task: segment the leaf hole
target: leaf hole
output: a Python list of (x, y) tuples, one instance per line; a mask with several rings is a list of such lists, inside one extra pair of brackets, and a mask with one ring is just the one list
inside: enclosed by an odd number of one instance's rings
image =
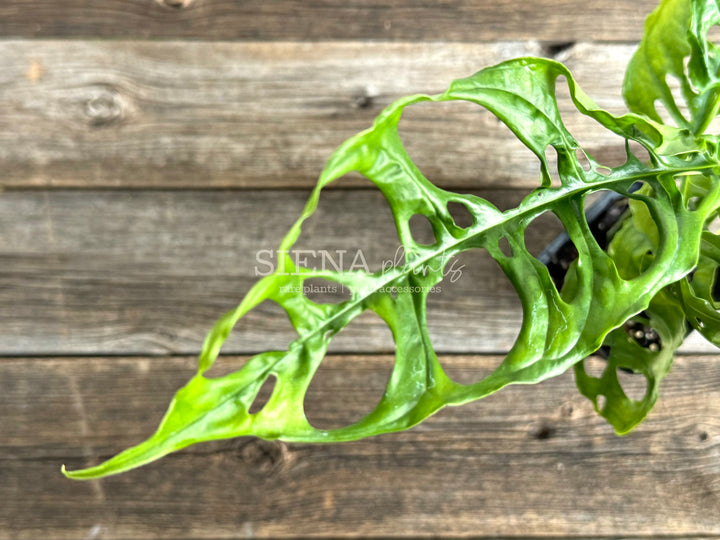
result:
[(692, 196), (694, 197), (690, 197), (687, 201), (687, 209), (691, 211), (697, 211), (702, 201), (702, 198), (698, 196)]
[(720, 43), (720, 25), (714, 25), (708, 28), (706, 39), (717, 47)]
[(550, 177), (551, 185), (553, 187), (562, 187), (562, 182), (558, 170), (558, 152), (553, 146), (549, 145), (545, 150), (545, 159)]
[[(517, 207), (528, 193), (528, 191), (519, 189), (486, 189), (473, 193), (493, 205), (499, 210), (503, 212)], [(537, 174), (534, 179), (534, 184), (537, 184)]]
[(386, 323), (376, 314), (370, 310), (366, 310), (354, 318), (351, 324), (339, 331), (333, 338), (328, 348), (329, 354), (349, 353), (361, 351), (376, 354), (393, 352), (395, 348), (392, 332)]
[(463, 229), (466, 229), (470, 227), (474, 224), (474, 216), (465, 204), (460, 202), (451, 201), (447, 203), (447, 208), (456, 226)]
[(648, 383), (647, 379), (644, 375), (635, 373), (629, 373), (622, 369), (616, 370), (618, 381), (625, 395), (630, 399), (634, 401), (642, 401), (647, 393), (648, 387)]
[[(531, 221), (525, 229), (524, 234), (525, 245), (530, 254), (536, 257), (547, 247), (549, 243), (559, 236), (563, 234), (567, 235), (566, 231), (559, 218), (551, 211), (546, 211)], [(569, 263), (577, 257), (577, 251), (568, 236), (572, 249), (570, 252), (562, 251), (556, 255), (561, 256)]]
[(658, 98), (653, 104), (656, 112), (660, 120), (663, 124), (671, 126), (675, 125), (673, 118), (663, 102)]
[(603, 176), (608, 176), (612, 173), (612, 169), (608, 167), (600, 165), (595, 167), (595, 172)]
[[(576, 151), (575, 155), (577, 166), (586, 172), (590, 171), (584, 160), (594, 161), (610, 168), (624, 164), (626, 160), (624, 149), (624, 139), (609, 130), (593, 118), (580, 112), (572, 101), (568, 82), (566, 77), (562, 76), (556, 80), (556, 98), (562, 121), (577, 143), (582, 156)], [(609, 110), (614, 108), (609, 104), (602, 107)], [(599, 171), (601, 175), (604, 171)]]
[(597, 394), (595, 401), (597, 408), (598, 411), (603, 412), (606, 406), (607, 402), (606, 396), (601, 394), (599, 394), (598, 396)]
[(437, 185), (445, 187), (478, 186), (501, 187), (523, 187), (537, 184), (537, 162), (535, 156), (513, 133), (506, 125), (486, 109), (473, 103), (459, 100), (448, 102), (427, 102), (414, 104), (404, 110), (399, 126), (399, 133), (408, 154), (424, 176)]
[(592, 168), (590, 161), (585, 151), (581, 148), (577, 148), (575, 152), (576, 157), (581, 167), (585, 172), (589, 172)]
[(643, 164), (647, 166), (651, 164), (652, 159), (650, 154), (647, 149), (641, 144), (633, 140), (629, 140), (627, 144), (628, 146), (629, 152)]
[(720, 215), (712, 219), (707, 225), (709, 231), (715, 235), (719, 235), (720, 233)]
[[(243, 316), (234, 327), (223, 348), (224, 355), (236, 354), (251, 355), (270, 350), (286, 350), (291, 342), (297, 338), (297, 333), (290, 320), (284, 308), (272, 300), (265, 300)], [(229, 374), (239, 369), (237, 363), (231, 357), (220, 355), (212, 366), (204, 375), (209, 378), (218, 378)]]
[(505, 256), (509, 258), (513, 258), (514, 254), (513, 250), (506, 236), (502, 236), (498, 242), (498, 247)]
[[(426, 311), (427, 326), (433, 345), (438, 353), (505, 353), (511, 348), (520, 331), (522, 316), (522, 305), (512, 284), (499, 265), (485, 249), (476, 248), (460, 253), (446, 262), (443, 272), (443, 278), (427, 296)], [(454, 373), (447, 374), (454, 379)]]
[(427, 246), (435, 244), (436, 240), (432, 225), (429, 218), (421, 214), (415, 214), (410, 218), (409, 223), (410, 232), (414, 241), (418, 244)]
[(696, 94), (700, 93), (698, 88), (694, 84), (690, 77), (690, 71), (689, 67), (690, 61), (690, 57), (691, 56), (687, 55), (683, 57), (683, 76), (687, 81), (689, 85), (692, 92)]
[(313, 215), (303, 223), (301, 235), (289, 256), (300, 265), (310, 269), (343, 272), (363, 270), (374, 272), (383, 269), (383, 264), (399, 250), (400, 244), (393, 214), (383, 194), (368, 180), (362, 177), (365, 186), (372, 186), (372, 189), (357, 189), (347, 190), (327, 189), (322, 191), (317, 209)]
[(607, 360), (599, 356), (594, 355), (587, 358), (583, 360), (583, 367), (586, 374), (597, 379), (601, 379), (606, 369), (608, 364)]
[(344, 302), (350, 299), (352, 295), (350, 289), (339, 283), (329, 280), (321, 278), (309, 278), (304, 280), (303, 285), (303, 293), (307, 299), (319, 304), (330, 303), (339, 303)]
[[(578, 252), (576, 246), (570, 238), (560, 220), (553, 212), (547, 211), (537, 217), (529, 223), (524, 232), (524, 239), (526, 247), (532, 256), (540, 259), (547, 267), (551, 277), (557, 289), (561, 291), (567, 274), (572, 264), (578, 258)], [(566, 297), (566, 301), (571, 300)]]
[[(376, 406), (382, 397), (393, 369), (394, 359), (392, 355), (372, 355), (330, 354), (325, 357), (315, 373), (304, 398), (304, 412), (309, 422), (317, 429), (336, 429), (355, 423), (371, 412)], [(355, 350), (378, 350), (377, 346), (367, 344), (373, 341), (365, 332), (355, 332)], [(367, 329), (367, 319), (360, 324), (357, 317), (347, 328), (343, 329), (333, 341), (331, 346), (343, 338), (343, 335), (357, 326), (360, 331)], [(377, 319), (377, 324), (385, 326), (387, 332), (387, 326), (375, 313), (366, 311), (362, 314)], [(362, 341), (356, 338), (362, 334)]]
[(248, 410), (249, 414), (256, 414), (264, 408), (272, 395), (278, 378), (272, 374), (265, 380)]
[(670, 90), (674, 102), (676, 106), (686, 120), (689, 116), (689, 112), (682, 90), (682, 84), (679, 78), (671, 74), (665, 76), (665, 81)]

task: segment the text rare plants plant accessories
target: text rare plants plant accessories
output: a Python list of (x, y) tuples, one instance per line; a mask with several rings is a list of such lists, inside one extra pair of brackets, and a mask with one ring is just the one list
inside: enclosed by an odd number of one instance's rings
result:
[[(579, 87), (569, 70), (557, 61), (525, 57), (489, 67), (468, 78), (454, 81), (444, 94), (408, 96), (391, 105), (378, 116), (372, 128), (349, 139), (331, 156), (301, 216), (281, 242), (276, 272), (258, 281), (236, 309), (224, 315), (213, 327), (203, 345), (197, 374), (177, 393), (154, 436), (95, 467), (64, 473), (72, 479), (90, 479), (127, 471), (197, 442), (248, 435), (288, 441), (339, 442), (410, 428), (446, 405), (458, 405), (487, 396), (509, 384), (536, 383), (575, 367), (578, 386), (619, 433), (625, 433), (643, 419), (657, 398), (658, 386), (690, 324), (716, 345), (720, 344), (719, 303), (713, 295), (720, 258), (720, 238), (708, 228), (720, 211), (718, 137), (704, 133), (720, 107), (719, 49), (707, 39), (708, 29), (720, 22), (720, 8), (716, 0), (665, 0), (647, 21), (645, 35), (628, 68), (623, 92), (631, 112), (619, 117), (598, 107)], [(426, 179), (408, 156), (397, 130), (404, 109), (416, 103), (465, 100), (486, 108), (508, 127), (540, 160), (541, 184), (516, 207), (502, 212), (481, 197), (442, 190)], [(433, 349), (426, 325), (427, 292), (442, 280), (446, 263), (458, 254), (474, 248), (483, 248), (497, 261), (514, 286), (523, 306), (523, 321), (518, 338), (498, 369), (473, 384), (461, 384), (446, 376)], [(403, 263), (381, 272), (312, 270), (296, 266), (289, 255), (306, 221), (316, 210), (323, 187), (353, 170), (365, 176), (381, 190), (391, 208), (405, 257)], [(337, 429), (316, 429), (304, 415), (303, 398), (334, 336), (367, 309), (379, 315), (391, 330), (396, 346), (395, 366), (377, 407), (356, 423)], [(238, 319), (267, 299), (283, 307), (298, 335), (286, 350), (258, 353), (236, 372), (217, 378), (204, 377)], [(646, 149), (651, 159), (644, 164), (628, 148), (626, 164), (605, 168), (580, 147), (561, 119), (555, 87), (566, 83), (575, 108), (611, 132)], [(559, 291), (545, 266), (526, 249), (524, 231), (533, 220), (549, 211), (558, 217), (579, 254)], [(605, 251), (591, 234), (584, 212), (587, 196), (607, 189), (630, 199), (630, 211)], [(350, 290), (350, 298), (339, 303), (314, 303), (303, 294), (304, 281), (319, 277)], [(617, 369), (629, 369), (648, 378), (648, 391), (639, 402), (627, 397), (618, 381)], [(610, 349), (607, 368), (600, 378), (587, 375), (582, 361), (604, 345)], [(414, 240), (408, 222), (415, 215), (425, 216), (432, 226), (434, 241), (430, 246)], [(258, 413), (248, 411), (267, 380), (276, 380), (271, 397)], [(457, 225), (447, 207), (452, 203), (464, 205), (473, 217), (471, 226)], [(627, 331), (628, 327), (655, 331), (653, 346), (644, 346)], [(552, 186), (547, 150), (556, 151), (560, 185)], [(656, 104), (661, 103), (676, 125), (664, 125)], [(678, 78), (681, 96), (673, 94), (668, 77)]]

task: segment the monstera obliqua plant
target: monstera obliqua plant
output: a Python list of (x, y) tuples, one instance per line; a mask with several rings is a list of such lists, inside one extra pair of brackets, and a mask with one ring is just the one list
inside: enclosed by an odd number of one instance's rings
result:
[[(647, 20), (645, 34), (627, 69), (623, 93), (630, 112), (617, 116), (600, 108), (582, 91), (567, 68), (550, 59), (524, 58), (508, 61), (453, 82), (444, 94), (408, 96), (385, 108), (371, 128), (349, 139), (331, 156), (300, 217), (281, 242), (276, 272), (255, 283), (237, 308), (221, 317), (204, 341), (197, 374), (176, 394), (155, 435), (95, 467), (63, 473), (74, 479), (90, 479), (127, 471), (197, 442), (248, 435), (288, 441), (339, 442), (408, 429), (447, 405), (458, 405), (484, 397), (514, 383), (536, 383), (574, 368), (578, 386), (619, 434), (627, 432), (645, 417), (657, 399), (660, 380), (668, 373), (674, 353), (691, 327), (720, 347), (720, 321), (717, 285), (720, 262), (720, 238), (713, 228), (720, 212), (719, 137), (707, 132), (720, 106), (720, 49), (707, 38), (710, 28), (720, 23), (719, 0), (665, 0)], [(404, 109), (419, 102), (468, 101), (490, 110), (538, 157), (541, 171), (541, 184), (516, 207), (502, 212), (481, 197), (442, 190), (427, 180), (408, 156), (397, 130)], [(426, 295), (442, 279), (446, 263), (462, 251), (485, 248), (512, 282), (523, 306), (523, 322), (516, 342), (497, 369), (476, 383), (460, 384), (446, 375), (433, 349), (426, 325)], [(379, 188), (389, 203), (405, 255), (403, 262), (381, 272), (314, 270), (298, 266), (289, 256), (306, 220), (316, 211), (322, 188), (351, 171), (360, 172)], [(304, 415), (303, 398), (334, 336), (367, 309), (377, 313), (391, 330), (396, 346), (395, 365), (378, 406), (358, 422), (334, 430), (315, 429)], [(220, 377), (205, 377), (236, 322), (266, 299), (283, 307), (298, 335), (286, 350), (265, 352), (250, 358), (239, 371)], [(582, 149), (561, 120), (555, 87), (566, 83), (575, 109), (627, 141), (626, 163), (607, 168)], [(558, 289), (544, 264), (526, 250), (524, 232), (529, 223), (548, 211), (558, 216), (578, 254)], [(629, 208), (605, 247), (591, 233), (585, 211), (587, 196), (605, 189), (629, 199)], [(351, 291), (350, 298), (338, 303), (314, 302), (303, 295), (303, 282), (318, 277)], [(618, 379), (618, 368), (645, 376), (648, 389), (640, 401), (628, 398)], [(430, 221), (436, 239), (430, 246), (413, 240), (409, 220), (418, 214)], [(583, 361), (602, 347), (607, 353), (607, 366), (600, 378), (588, 375)], [(270, 399), (258, 412), (249, 411), (267, 379), (276, 379)], [(469, 226), (459, 226), (448, 208), (451, 203), (463, 205), (474, 218)], [(553, 185), (546, 149), (555, 149), (560, 185)], [(629, 150), (632, 140), (646, 149), (650, 160), (642, 161)]]

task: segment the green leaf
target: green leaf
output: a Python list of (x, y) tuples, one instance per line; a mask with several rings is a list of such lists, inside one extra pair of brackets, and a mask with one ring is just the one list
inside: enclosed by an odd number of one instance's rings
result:
[(720, 236), (704, 230), (702, 238), (699, 262), (695, 271), (688, 277), (680, 281), (677, 286), (680, 290), (676, 294), (680, 299), (684, 315), (690, 325), (715, 346), (720, 347), (720, 301), (717, 281), (720, 275)]
[[(669, 373), (675, 351), (682, 343), (687, 332), (686, 319), (678, 296), (677, 283), (667, 286), (655, 295), (647, 308), (641, 313), (632, 317), (621, 326), (609, 333), (602, 345), (608, 353), (607, 364), (600, 378), (591, 376), (585, 371), (585, 361), (578, 362), (575, 366), (576, 383), (581, 393), (592, 401), (597, 412), (606, 419), (620, 435), (627, 433), (645, 418), (657, 400), (661, 381)], [(653, 196), (652, 190), (645, 186), (630, 199), (630, 215), (626, 218), (608, 246), (608, 253), (621, 271), (623, 279), (632, 279), (643, 274), (652, 264), (660, 242), (660, 234), (648, 207), (642, 202)], [(644, 376), (647, 382), (646, 392), (640, 400), (630, 399), (624, 390), (618, 376), (620, 370)], [(604, 396), (604, 402), (600, 402), (599, 396)]]
[[(697, 265), (692, 273), (660, 291), (643, 313), (628, 320), (623, 327), (610, 332), (604, 344), (609, 353), (608, 364), (601, 378), (589, 377), (582, 361), (575, 366), (576, 381), (581, 392), (591, 400), (600, 414), (607, 419), (619, 434), (627, 433), (647, 415), (657, 399), (660, 382), (670, 369), (673, 355), (690, 328), (694, 328), (714, 345), (720, 346), (720, 305), (713, 294), (720, 264), (720, 238), (708, 230), (710, 222), (719, 215), (716, 203), (707, 213)], [(709, 29), (720, 22), (720, 6), (716, 0), (664, 0), (647, 20), (643, 39), (626, 72), (623, 93), (630, 110), (660, 121), (656, 102), (662, 103), (676, 124), (697, 134), (703, 133), (717, 114), (720, 103), (719, 83), (720, 49), (708, 39)], [(631, 214), (611, 242), (608, 251), (628, 279), (639, 274), (652, 262), (659, 241), (659, 233), (654, 218), (643, 205), (631, 202)], [(689, 209), (693, 209), (717, 183), (717, 176), (694, 174), (678, 178), (682, 195)], [(617, 377), (617, 368), (643, 374), (648, 380), (648, 391), (641, 401), (630, 400), (624, 393)], [(646, 342), (642, 345), (630, 334), (651, 332), (659, 337), (650, 350)], [(675, 79), (681, 95), (673, 95), (669, 81)], [(598, 396), (605, 396), (603, 407), (599, 405)]]
[[(609, 352), (608, 364), (601, 378), (590, 377), (585, 371), (583, 361), (575, 365), (576, 382), (581, 393), (593, 401), (596, 409), (615, 429), (618, 434), (626, 434), (646, 417), (657, 399), (661, 380), (669, 372), (674, 354), (691, 328), (695, 328), (713, 344), (720, 347), (720, 317), (718, 301), (712, 297), (712, 293), (720, 261), (720, 243), (717, 236), (707, 230), (708, 223), (718, 215), (718, 205), (710, 209), (702, 234), (698, 263), (693, 272), (657, 293), (646, 310), (630, 319), (620, 328), (610, 333), (603, 344)], [(634, 194), (630, 201), (630, 213), (610, 242), (608, 253), (622, 271), (622, 278), (630, 279), (642, 274), (651, 264), (659, 246), (660, 236), (656, 223), (647, 206), (640, 201), (654, 194), (647, 186)], [(680, 180), (684, 202), (691, 211), (705, 200), (712, 186), (717, 184), (717, 178), (703, 175), (685, 175)], [(616, 374), (619, 368), (647, 377), (648, 390), (641, 401), (630, 400), (623, 391)], [(649, 343), (645, 335), (654, 335), (658, 338)], [(605, 396), (604, 406), (599, 405), (598, 396)]]
[[(575, 366), (576, 380), (580, 391), (592, 400), (598, 412), (610, 422), (619, 434), (626, 433), (645, 417), (656, 401), (660, 382), (669, 370), (675, 349), (679, 347), (690, 328), (694, 328), (713, 344), (720, 346), (720, 304), (713, 294), (720, 264), (720, 238), (709, 230), (710, 222), (718, 217), (718, 203), (712, 203), (707, 213), (697, 265), (693, 272), (658, 292), (645, 312), (626, 321), (625, 326), (610, 333), (603, 344), (609, 352), (608, 365), (601, 378), (587, 376), (582, 362)], [(719, 79), (720, 49), (708, 39), (709, 29), (720, 22), (720, 9), (717, 0), (664, 0), (646, 21), (645, 35), (627, 70), (622, 93), (631, 110), (661, 122), (656, 103), (661, 102), (676, 124), (696, 134), (703, 133), (717, 114), (720, 103)], [(630, 214), (610, 244), (608, 251), (627, 279), (640, 274), (653, 260), (660, 241), (656, 219), (644, 205), (631, 201)], [(706, 195), (717, 186), (717, 175), (689, 174), (677, 178), (686, 207), (692, 211), (698, 204), (707, 203)], [(616, 376), (617, 368), (644, 374), (648, 381), (648, 391), (641, 401), (633, 402), (624, 394)], [(643, 347), (627, 332), (651, 332), (660, 338), (651, 351), (646, 342)], [(674, 78), (681, 95), (673, 95), (669, 82)], [(598, 398), (601, 394), (606, 400), (600, 408)], [(717, 144), (717, 138), (709, 137), (708, 144)], [(652, 190), (644, 189), (643, 194), (652, 196)]]
[[(615, 116), (601, 109), (580, 90), (569, 71), (558, 62), (526, 57), (498, 65), (454, 82), (444, 94), (408, 96), (383, 111), (370, 129), (346, 141), (330, 159), (300, 218), (281, 242), (277, 272), (258, 281), (238, 307), (224, 316), (209, 333), (200, 356), (198, 373), (176, 395), (156, 433), (146, 441), (97, 466), (64, 474), (75, 479), (96, 478), (125, 471), (197, 442), (246, 435), (290, 441), (325, 442), (350, 440), (409, 428), (446, 405), (457, 405), (487, 396), (509, 384), (531, 384), (559, 374), (598, 349), (607, 334), (646, 307), (657, 292), (685, 276), (696, 264), (703, 224), (720, 199), (716, 141), (662, 125), (640, 115)], [(397, 130), (402, 111), (414, 103), (465, 100), (485, 107), (503, 121), (540, 160), (541, 186), (527, 196), (518, 207), (502, 212), (479, 197), (442, 190), (427, 180), (408, 157)], [(515, 288), (523, 306), (523, 322), (516, 342), (496, 371), (472, 384), (461, 384), (447, 377), (434, 351), (426, 325), (426, 302), (430, 289), (443, 279), (444, 266), (460, 252), (482, 247), (498, 262)], [(406, 257), (403, 264), (379, 273), (323, 271), (295, 267), (289, 254), (306, 221), (316, 210), (323, 188), (352, 170), (363, 174), (381, 190), (391, 208)], [(395, 365), (383, 395), (376, 407), (357, 423), (333, 430), (316, 429), (306, 419), (303, 408), (304, 395), (334, 336), (367, 309), (378, 314), (390, 328), (396, 345)], [(629, 187), (636, 181), (645, 182), (654, 195), (631, 195), (645, 203), (657, 228), (657, 247), (646, 268), (631, 278), (624, 277), (615, 260), (601, 249), (590, 232), (584, 214), (585, 197), (594, 192), (609, 189), (630, 197)], [(263, 353), (251, 358), (241, 370), (221, 378), (208, 378), (204, 374), (212, 366), (233, 326), (247, 312), (266, 300), (277, 302), (286, 312), (298, 335), (287, 350)], [(626, 163), (608, 171), (587, 154), (591, 170), (584, 170), (577, 156), (579, 145), (563, 123), (555, 96), (556, 84), (568, 84), (574, 107), (621, 137), (642, 144), (652, 156), (651, 164), (641, 164), (630, 152)], [(553, 212), (562, 222), (579, 253), (576, 271), (561, 298), (545, 267), (525, 247), (524, 232), (529, 223), (545, 212)], [(309, 278), (323, 278), (351, 290), (351, 299), (337, 304), (314, 303), (302, 294), (302, 284)], [(677, 176), (697, 173), (714, 179), (700, 202), (690, 211), (676, 184)], [(408, 221), (419, 213), (431, 222), (436, 241), (428, 247), (413, 240)], [(270, 399), (258, 413), (248, 412), (261, 387), (270, 376), (277, 379)], [(456, 225), (448, 209), (448, 203), (462, 203), (475, 217), (467, 229)], [(560, 186), (552, 188), (547, 149), (557, 151)], [(505, 255), (499, 243), (508, 243), (512, 253)]]
[[(717, 281), (720, 277), (720, 236), (710, 231), (711, 223), (719, 218), (720, 210), (716, 207), (710, 214), (704, 226), (697, 265), (693, 272), (672, 286), (672, 294), (679, 299), (681, 309), (688, 324), (714, 345), (720, 347), (720, 300), (718, 296)], [(698, 201), (702, 201), (715, 182), (713, 178), (700, 175), (684, 177), (682, 188), (684, 197), (689, 207), (694, 208)]]
[[(611, 424), (619, 435), (626, 434), (645, 418), (657, 400), (661, 381), (669, 373), (675, 351), (681, 345), (685, 335), (685, 320), (677, 300), (665, 289), (654, 297), (649, 307), (644, 310), (641, 315), (634, 316), (621, 327), (614, 330), (606, 337), (604, 345), (610, 349), (606, 367), (600, 378), (587, 375), (583, 360), (575, 365), (576, 382), (581, 393), (592, 401), (597, 412)], [(624, 370), (638, 376), (643, 376), (647, 382), (646, 392), (639, 401), (628, 397), (618, 377), (618, 370)], [(604, 403), (600, 403), (599, 396), (604, 396)]]
[[(665, 0), (647, 19), (643, 38), (638, 49), (628, 65), (623, 90), (624, 97), (631, 111), (643, 114), (658, 122), (662, 122), (656, 106), (657, 100), (662, 103), (678, 127), (686, 128), (697, 134), (703, 133), (717, 113), (720, 106), (720, 48), (708, 39), (708, 31), (715, 25), (720, 24), (720, 5), (717, 0)], [(675, 79), (680, 91), (680, 96), (674, 97), (669, 81), (670, 77)]]

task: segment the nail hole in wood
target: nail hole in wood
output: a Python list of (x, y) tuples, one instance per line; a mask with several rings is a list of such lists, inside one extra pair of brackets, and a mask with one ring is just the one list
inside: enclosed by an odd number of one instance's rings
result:
[(179, 10), (188, 7), (194, 0), (156, 0), (156, 2), (166, 7)]
[(555, 42), (546, 44), (542, 49), (544, 55), (551, 58), (556, 59), (574, 47), (576, 43), (573, 41), (568, 41), (564, 42)]
[(551, 427), (546, 424), (542, 423), (541, 424), (535, 425), (530, 429), (530, 436), (538, 440), (546, 440), (550, 438), (555, 434), (555, 430)]
[(352, 94), (351, 102), (353, 107), (359, 109), (367, 109), (371, 108), (374, 104), (374, 100), (377, 96), (377, 92), (370, 88), (361, 88), (356, 91)]

